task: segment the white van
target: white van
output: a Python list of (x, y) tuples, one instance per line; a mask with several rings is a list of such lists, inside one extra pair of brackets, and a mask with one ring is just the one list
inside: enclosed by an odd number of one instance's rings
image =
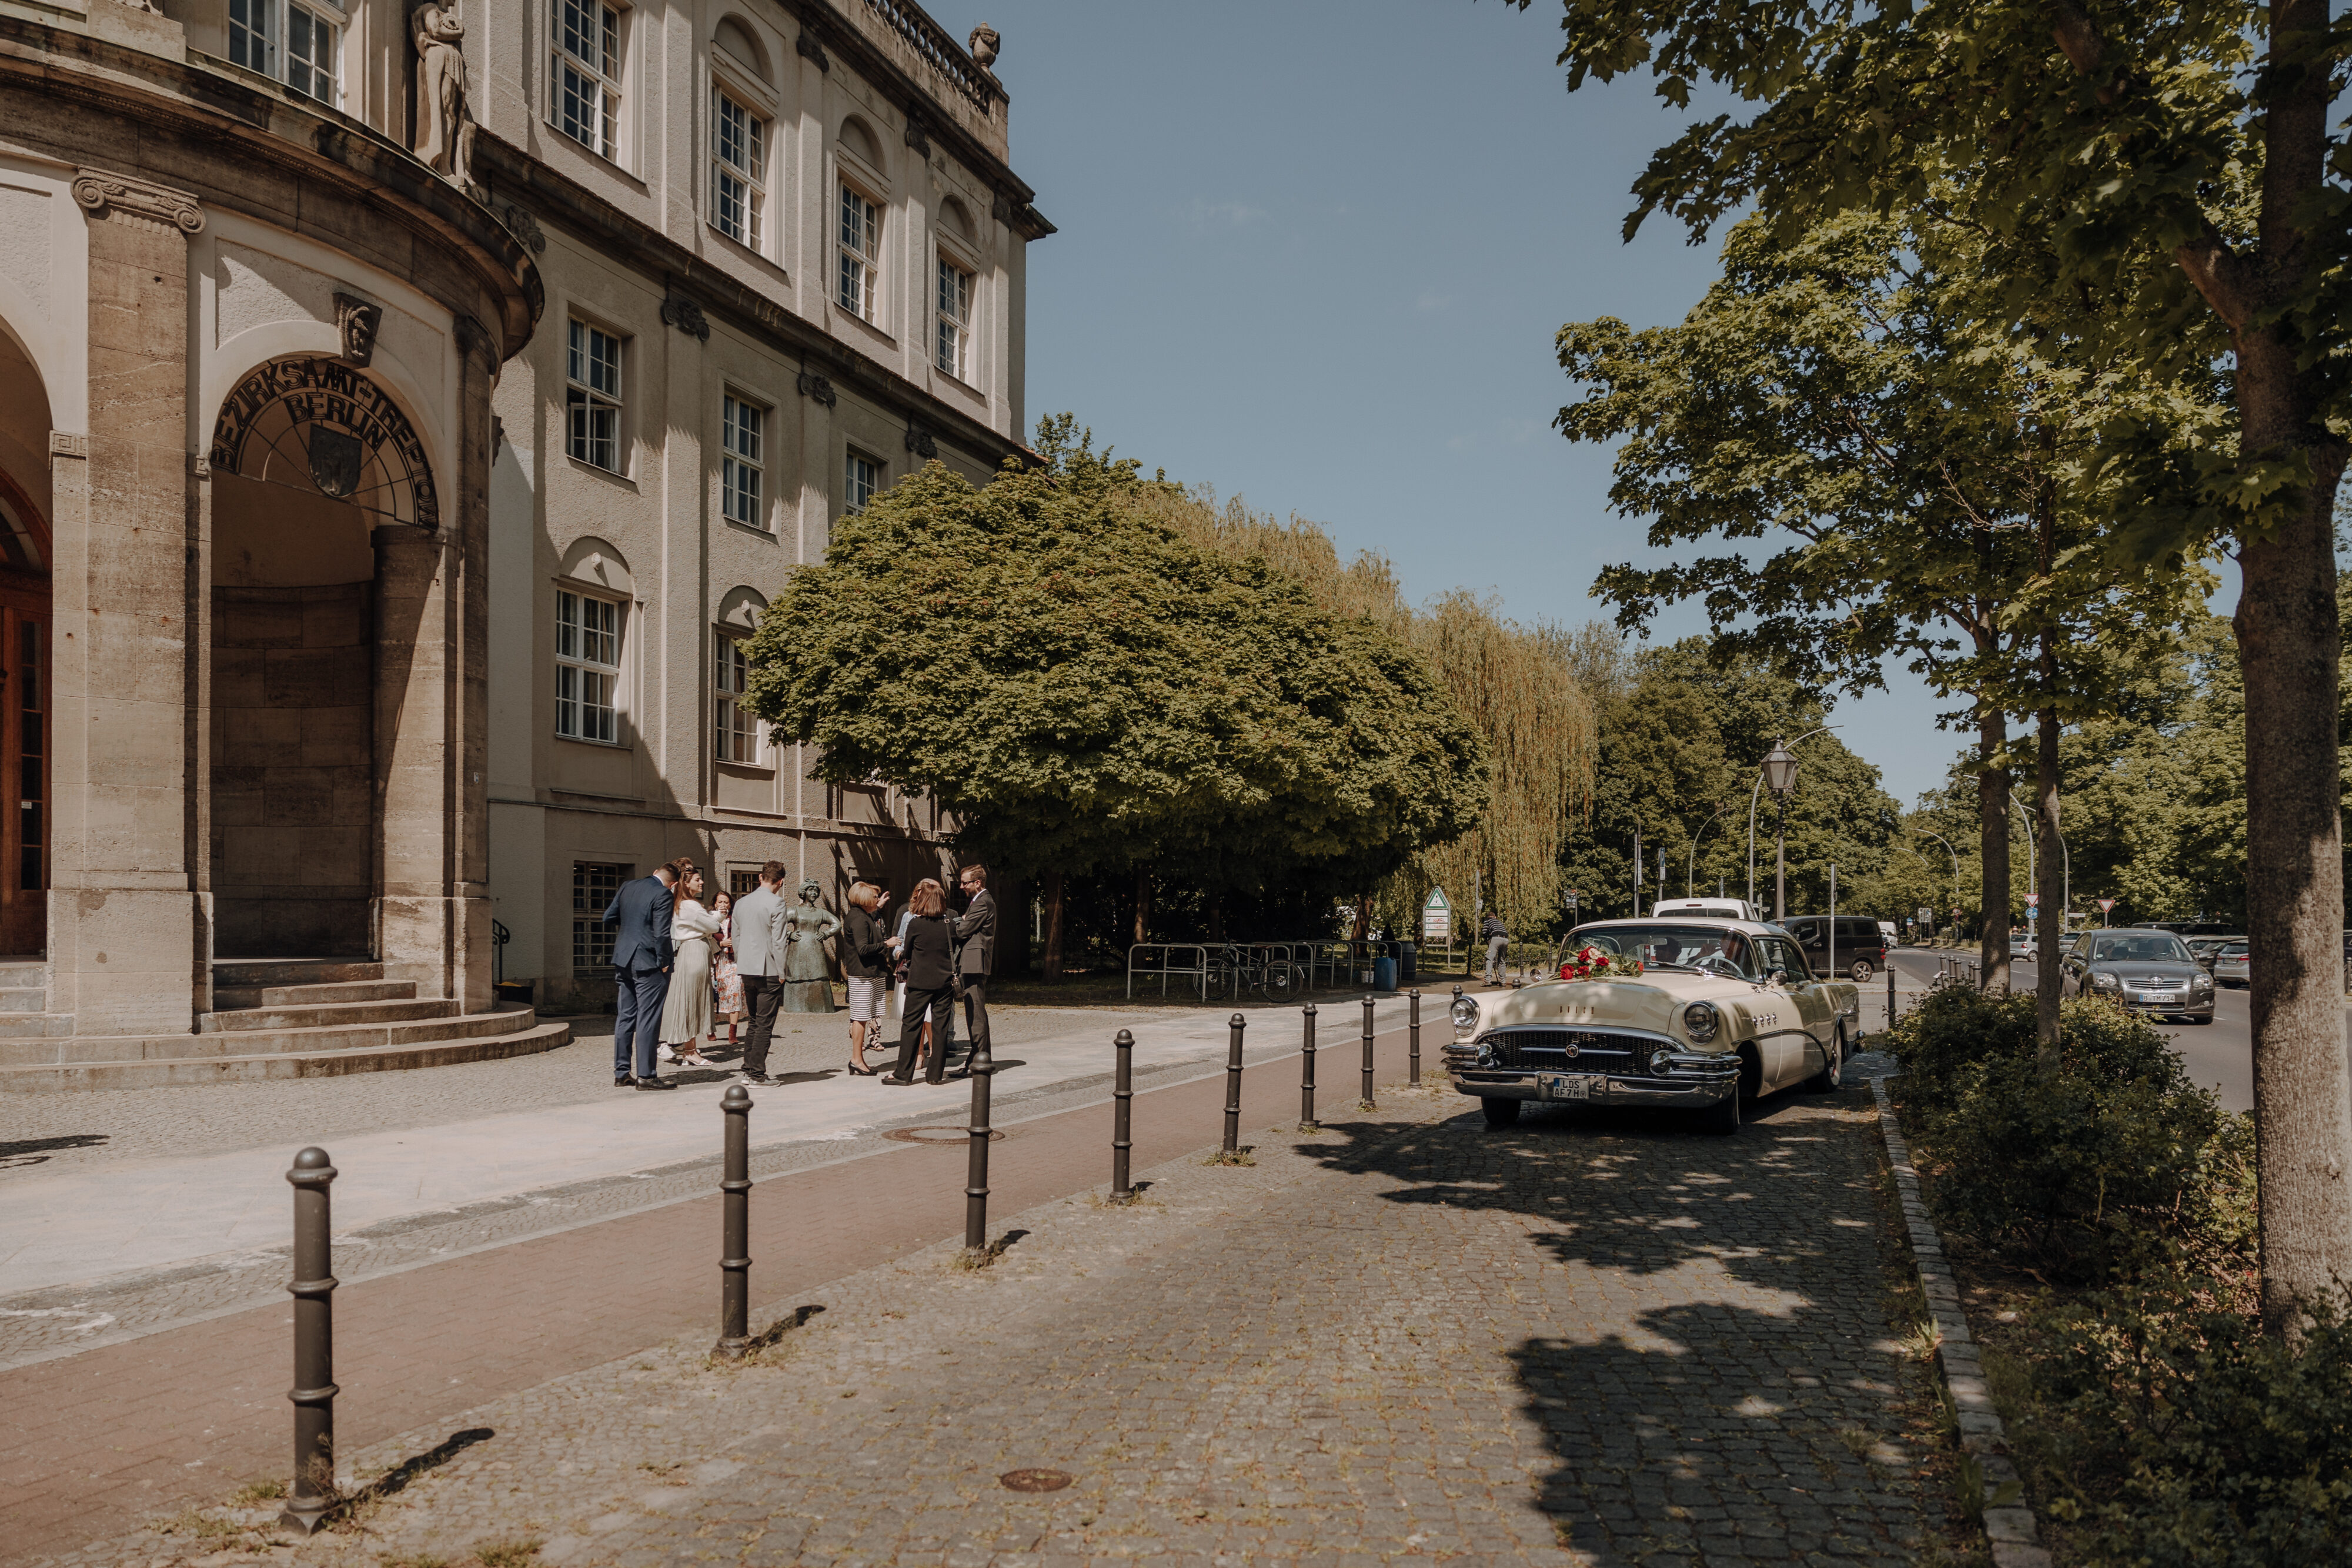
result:
[(1654, 905), (1653, 918), (1680, 915), (1750, 921), (1761, 919), (1746, 901), (1719, 898), (1695, 898), (1681, 900), (1660, 901)]

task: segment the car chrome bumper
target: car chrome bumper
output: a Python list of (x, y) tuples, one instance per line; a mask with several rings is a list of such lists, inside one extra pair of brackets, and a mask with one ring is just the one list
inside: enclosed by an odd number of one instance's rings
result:
[(1449, 1075), (1457, 1092), (1482, 1098), (1500, 1098), (1562, 1104), (1586, 1103), (1662, 1108), (1705, 1108), (1718, 1104), (1738, 1092), (1739, 1071), (1736, 1059), (1718, 1071), (1681, 1071), (1669, 1077), (1619, 1073), (1585, 1075), (1592, 1080), (1590, 1095), (1582, 1100), (1547, 1096), (1539, 1080), (1561, 1075), (1559, 1071), (1533, 1071), (1449, 1066)]

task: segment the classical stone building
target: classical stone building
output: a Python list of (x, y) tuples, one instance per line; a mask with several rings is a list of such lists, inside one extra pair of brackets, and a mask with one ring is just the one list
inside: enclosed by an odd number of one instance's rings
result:
[(793, 566), (822, 552), (833, 517), (932, 456), (979, 480), (1020, 451), (1024, 246), (1050, 230), (1006, 163), (1006, 107), (987, 29), (960, 46), (908, 0), (464, 1), (0, 0), (0, 1081), (17, 1088), (373, 1068), (544, 1048), (565, 1031), (493, 995), (495, 970), (546, 1009), (597, 999), (598, 909), (614, 881), (691, 852), (728, 880), (772, 857), (835, 882), (854, 867), (903, 879), (939, 862), (938, 824), (919, 802), (809, 782), (810, 758), (766, 744), (734, 706), (740, 639)]

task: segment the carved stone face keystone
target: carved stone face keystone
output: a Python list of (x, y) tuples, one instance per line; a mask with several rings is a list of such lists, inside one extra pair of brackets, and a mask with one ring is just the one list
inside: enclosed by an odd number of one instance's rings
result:
[(383, 315), (382, 307), (358, 297), (338, 292), (333, 297), (340, 342), (340, 359), (356, 367), (364, 368), (370, 364)]

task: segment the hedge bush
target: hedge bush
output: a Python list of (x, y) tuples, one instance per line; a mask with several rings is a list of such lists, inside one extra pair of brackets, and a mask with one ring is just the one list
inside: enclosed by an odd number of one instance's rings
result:
[(2266, 1335), (2250, 1313), (2186, 1278), (2137, 1291), (2088, 1293), (2060, 1309), (2040, 1335), (2035, 1368), (2042, 1402), (2022, 1427), (2047, 1511), (2065, 1526), (2084, 1563), (2137, 1568), (2295, 1568), (2352, 1561), (2352, 1324), (2323, 1305), (2296, 1349)]
[(2147, 1022), (2096, 998), (2069, 1001), (2062, 1010), (2058, 1071), (2045, 1076), (2036, 1065), (2032, 996), (1989, 997), (1957, 989), (1934, 993), (1895, 1030), (1890, 1048), (1905, 1066), (1895, 1086), (1925, 1144), (1934, 1207), (1948, 1231), (2047, 1280), (2096, 1284), (2157, 1269), (2183, 1267), (2232, 1273), (2245, 1267), (2252, 1247), (2252, 1135), (2250, 1119), (2223, 1111), (2213, 1093), (2191, 1084), (2165, 1036)]

